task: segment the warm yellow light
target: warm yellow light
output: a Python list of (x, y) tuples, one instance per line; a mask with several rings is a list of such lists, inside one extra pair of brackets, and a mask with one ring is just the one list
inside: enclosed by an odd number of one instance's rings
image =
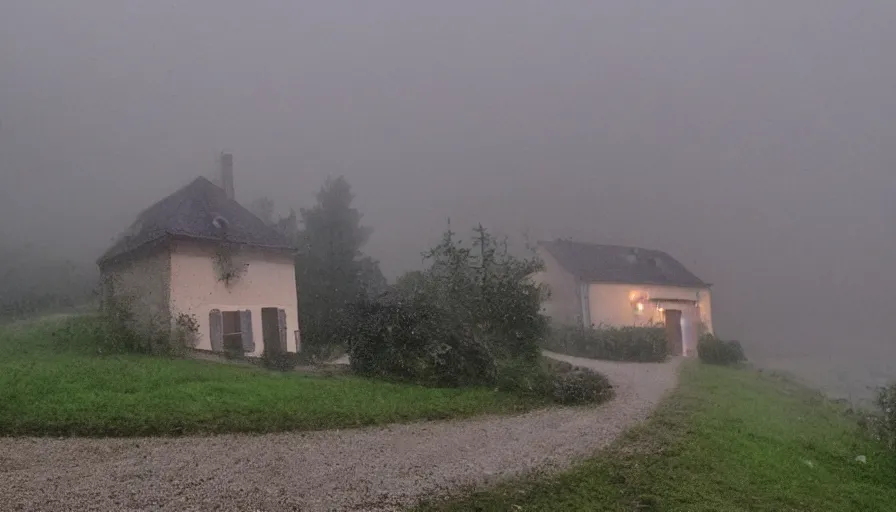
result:
[(661, 312), (665, 311), (664, 310), (664, 308), (662, 307), (658, 307), (658, 311)]
[(636, 307), (637, 307), (638, 312), (643, 312), (644, 310), (644, 305), (642, 302), (638, 302)]

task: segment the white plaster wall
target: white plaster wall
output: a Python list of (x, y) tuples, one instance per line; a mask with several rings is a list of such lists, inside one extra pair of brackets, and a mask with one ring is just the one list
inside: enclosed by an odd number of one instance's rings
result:
[[(683, 331), (684, 336), (690, 334), (684, 342), (686, 352), (695, 353), (698, 333), (696, 327), (697, 322), (703, 321), (709, 331), (713, 333), (712, 326), (711, 293), (708, 288), (697, 288), (601, 283), (592, 283), (590, 287), (590, 301), (591, 323), (596, 326), (603, 324), (609, 326), (644, 325), (651, 323), (664, 324), (665, 320), (662, 309), (676, 309), (682, 311), (682, 319), (694, 327)], [(640, 313), (633, 307), (632, 300), (636, 297), (644, 297), (645, 310)], [(672, 302), (673, 299), (689, 301), (694, 303)]]
[(565, 271), (549, 252), (539, 247), (536, 252), (545, 264), (545, 269), (533, 275), (533, 280), (537, 283), (546, 285), (550, 292), (549, 298), (543, 303), (542, 308), (543, 313), (551, 318), (553, 322), (565, 325), (575, 325), (579, 323), (582, 312), (577, 280), (573, 275)]
[(261, 356), (263, 348), (261, 309), (265, 307), (281, 308), (285, 311), (288, 329), (287, 346), (288, 352), (296, 352), (296, 339), (294, 334), (298, 329), (298, 307), (293, 258), (286, 254), (274, 254), (257, 250), (243, 249), (234, 260), (249, 264), (244, 274), (228, 285), (217, 278), (214, 262), (214, 248), (200, 243), (178, 241), (171, 246), (171, 268), (170, 305), (173, 318), (180, 313), (195, 314), (199, 326), (197, 349), (212, 350), (209, 329), (209, 312), (214, 308), (222, 311), (237, 310), (251, 310), (255, 352), (248, 355)]

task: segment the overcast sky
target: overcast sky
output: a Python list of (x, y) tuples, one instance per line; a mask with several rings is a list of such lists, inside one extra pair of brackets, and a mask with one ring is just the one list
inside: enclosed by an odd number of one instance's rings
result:
[(534, 240), (564, 237), (665, 249), (714, 286), (717, 327), (722, 333), (756, 343), (855, 343), (847, 335), (881, 341), (891, 333), (896, 265), (896, 58), (896, 3), (888, 0), (598, 1), (267, 1), (5, 0), (0, 5), (0, 232), (9, 240), (28, 240), (90, 262), (139, 211), (200, 174), (210, 174), (221, 149), (235, 153), (237, 197), (245, 203), (268, 194), (282, 210), (313, 205), (313, 196), (328, 175), (345, 174), (357, 193), (357, 204), (375, 231), (367, 249), (391, 276), (419, 264), (419, 253), (438, 238), (448, 216), (458, 231), (479, 222), (517, 238), (526, 230)]

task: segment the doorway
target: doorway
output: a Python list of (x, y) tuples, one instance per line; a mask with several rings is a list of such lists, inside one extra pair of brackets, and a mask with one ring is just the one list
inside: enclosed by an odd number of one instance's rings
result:
[(285, 310), (274, 307), (266, 307), (261, 309), (262, 330), (264, 350), (264, 354), (269, 355), (282, 354), (287, 352), (286, 341), (286, 329)]
[(683, 352), (683, 343), (682, 328), (681, 324), (682, 314), (681, 310), (665, 309), (665, 324), (667, 344), (668, 351), (670, 356), (681, 356)]

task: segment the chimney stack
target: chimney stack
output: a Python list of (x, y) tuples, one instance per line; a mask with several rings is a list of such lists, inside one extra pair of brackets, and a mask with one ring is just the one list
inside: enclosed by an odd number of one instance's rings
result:
[(233, 160), (233, 155), (230, 153), (221, 153), (221, 186), (229, 199), (234, 200), (235, 198), (234, 183)]

